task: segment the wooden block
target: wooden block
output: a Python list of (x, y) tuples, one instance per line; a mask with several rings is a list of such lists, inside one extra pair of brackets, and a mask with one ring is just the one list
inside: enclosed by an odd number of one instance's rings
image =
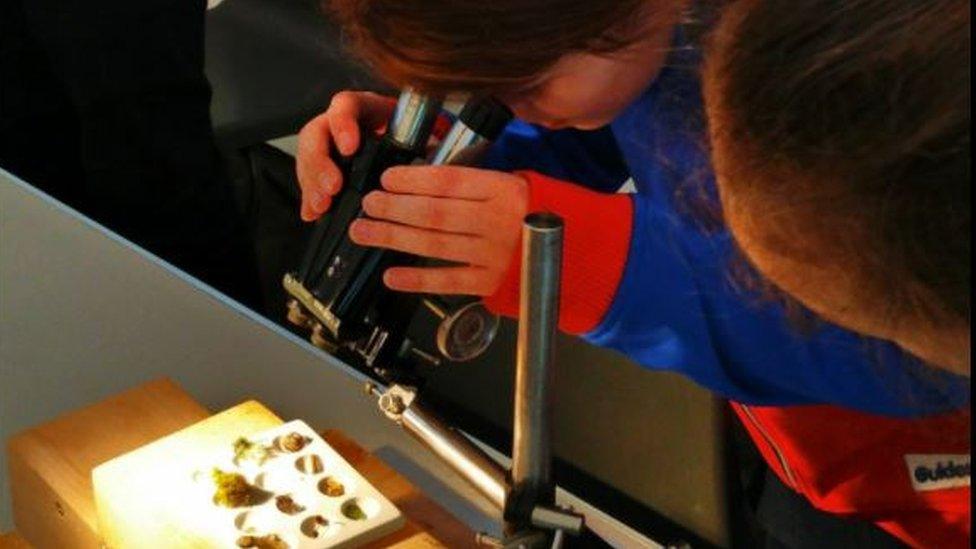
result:
[(11, 438), (8, 444), (8, 461), (14, 520), (18, 532), (34, 547), (63, 549), (99, 547), (96, 512), (92, 492), (91, 471), (96, 465), (208, 417), (208, 411), (168, 379), (160, 379), (143, 385), (18, 434)]
[(198, 497), (199, 488), (192, 478), (193, 471), (210, 462), (214, 456), (229, 450), (238, 437), (247, 436), (280, 425), (282, 420), (257, 401), (248, 401), (98, 466), (92, 473), (99, 531), (103, 542), (108, 548), (159, 548), (161, 543), (168, 547), (202, 548), (220, 546), (222, 534), (204, 522), (210, 515), (208, 510), (212, 505), (208, 497)]
[(9, 533), (0, 534), (0, 549), (31, 549), (31, 546), (16, 532), (7, 532)]

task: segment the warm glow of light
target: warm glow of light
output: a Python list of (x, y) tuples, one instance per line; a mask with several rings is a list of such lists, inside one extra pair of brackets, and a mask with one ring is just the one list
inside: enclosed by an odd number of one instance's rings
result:
[(259, 403), (250, 401), (98, 466), (92, 473), (100, 533), (107, 546), (114, 548), (217, 547), (236, 537), (233, 521), (234, 511), (217, 508), (210, 503), (213, 489), (208, 470), (201, 471), (195, 480), (194, 473), (214, 462), (214, 457), (226, 452), (237, 438), (275, 427), (283, 421)]

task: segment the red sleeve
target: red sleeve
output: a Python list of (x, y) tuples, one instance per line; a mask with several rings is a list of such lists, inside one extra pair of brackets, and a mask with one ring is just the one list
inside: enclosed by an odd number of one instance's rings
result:
[[(559, 328), (568, 333), (575, 334), (588, 332), (598, 325), (613, 301), (624, 270), (631, 238), (633, 207), (629, 195), (599, 193), (572, 183), (562, 181), (531, 171), (516, 172), (529, 182), (529, 212), (547, 211), (561, 216), (565, 220)], [(520, 246), (513, 256), (505, 278), (494, 294), (485, 298), (485, 305), (496, 314), (517, 317), (519, 305), (519, 286), (521, 263)]]

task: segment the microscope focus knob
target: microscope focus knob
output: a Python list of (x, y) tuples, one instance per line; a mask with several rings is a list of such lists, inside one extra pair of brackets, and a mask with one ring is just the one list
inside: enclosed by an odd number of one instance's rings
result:
[(452, 361), (459, 362), (469, 361), (483, 354), (493, 341), (496, 335), (500, 321), (498, 316), (492, 313), (479, 301), (472, 301), (451, 311), (439, 300), (428, 298), (423, 301), (428, 309), (442, 319), (437, 329), (436, 338), (437, 347), (441, 354)]

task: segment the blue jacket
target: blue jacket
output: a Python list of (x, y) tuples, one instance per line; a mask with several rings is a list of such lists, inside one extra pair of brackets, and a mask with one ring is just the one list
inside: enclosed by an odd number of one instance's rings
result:
[(722, 227), (709, 227), (704, 217), (694, 211), (695, 201), (717, 208), (714, 183), (707, 155), (697, 65), (687, 54), (675, 55), (650, 88), (607, 127), (591, 132), (572, 130), (549, 131), (519, 121), (513, 122), (488, 155), (487, 167), (510, 170), (529, 169), (607, 192), (614, 192), (630, 177), (635, 184), (633, 229), (627, 263), (614, 302), (598, 326), (583, 337), (590, 342), (620, 351), (648, 369), (676, 371), (732, 400), (755, 405), (834, 404), (872, 413), (912, 417), (958, 408), (969, 403), (969, 379), (927, 366), (890, 343), (865, 337), (824, 322), (803, 333), (790, 323), (783, 306), (737, 288), (730, 271), (737, 257), (730, 234)]

